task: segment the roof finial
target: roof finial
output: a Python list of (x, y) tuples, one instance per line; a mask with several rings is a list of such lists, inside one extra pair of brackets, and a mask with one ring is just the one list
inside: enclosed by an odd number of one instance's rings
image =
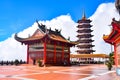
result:
[(83, 8), (82, 20), (85, 20), (86, 19), (85, 10)]
[(36, 18), (36, 22), (39, 28), (40, 25), (37, 19)]

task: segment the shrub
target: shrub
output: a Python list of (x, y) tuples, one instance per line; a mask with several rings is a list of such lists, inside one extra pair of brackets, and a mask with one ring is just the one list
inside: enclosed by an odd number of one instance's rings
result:
[(16, 59), (14, 62), (15, 65), (17, 66), (19, 64), (19, 60)]
[(39, 67), (42, 67), (42, 61), (39, 59), (37, 62)]
[(108, 70), (111, 70), (113, 66), (114, 63), (113, 54), (114, 53), (110, 53), (109, 55), (109, 59), (106, 63), (106, 64), (108, 68)]

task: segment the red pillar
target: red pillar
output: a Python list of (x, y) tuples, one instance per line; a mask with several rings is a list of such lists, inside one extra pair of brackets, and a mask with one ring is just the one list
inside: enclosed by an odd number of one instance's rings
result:
[(56, 41), (54, 44), (54, 63), (56, 63)]
[(62, 59), (64, 62), (64, 45), (62, 45)]
[(115, 65), (117, 68), (118, 66), (118, 55), (116, 51), (116, 44), (114, 44), (114, 53), (115, 57), (114, 55), (115, 59), (114, 57)]
[(29, 64), (29, 43), (27, 46), (27, 64)]
[(68, 62), (70, 65), (70, 47), (68, 47)]
[(45, 39), (44, 46), (44, 63), (46, 63), (46, 41)]

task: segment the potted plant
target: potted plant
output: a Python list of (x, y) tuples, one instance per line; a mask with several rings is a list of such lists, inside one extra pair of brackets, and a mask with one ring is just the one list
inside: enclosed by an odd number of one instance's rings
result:
[(113, 66), (112, 62), (109, 60), (106, 62), (106, 64), (108, 68), (108, 70), (111, 70)]
[(39, 59), (37, 62), (39, 67), (42, 67), (42, 61)]
[(114, 62), (113, 55), (114, 53), (113, 52), (109, 54), (109, 59), (106, 63), (106, 64), (108, 68), (108, 70), (111, 70), (113, 66)]

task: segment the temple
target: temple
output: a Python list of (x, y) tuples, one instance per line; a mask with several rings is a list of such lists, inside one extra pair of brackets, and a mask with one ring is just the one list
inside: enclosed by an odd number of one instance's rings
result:
[(90, 25), (91, 21), (91, 20), (86, 18), (85, 13), (84, 11), (83, 14), (82, 19), (78, 20), (77, 24), (78, 23), (77, 29), (78, 27), (77, 33), (78, 31), (78, 36), (77, 34), (79, 44), (77, 46), (78, 48), (77, 53), (80, 54), (90, 54), (94, 52), (96, 51), (91, 48), (95, 46), (91, 44), (93, 43), (92, 42), (95, 40), (92, 40), (93, 35), (90, 33), (94, 30), (91, 30), (92, 25)]
[(116, 66), (120, 66), (120, 21), (116, 21), (115, 18), (113, 18), (111, 23), (112, 27), (111, 33), (108, 35), (103, 35), (103, 37), (104, 41), (114, 46), (114, 58), (115, 64)]
[[(113, 18), (111, 23), (112, 27), (111, 32), (109, 35), (103, 35), (103, 40), (108, 43), (114, 46), (114, 59), (116, 67), (118, 67), (119, 66), (120, 68), (120, 20), (118, 21), (114, 19), (116, 18)], [(115, 6), (116, 10), (119, 14), (120, 16), (120, 0), (116, 0), (115, 2)]]
[(33, 35), (28, 37), (29, 38), (21, 38), (17, 36), (19, 35), (15, 34), (15, 39), (23, 44), (27, 45), (27, 63), (30, 64), (36, 64), (37, 59), (38, 60), (42, 60), (44, 63), (45, 64), (61, 65), (62, 65), (65, 61), (68, 66), (70, 63), (70, 47), (75, 46), (75, 42), (73, 42), (69, 40), (64, 38), (61, 34), (61, 30), (54, 29), (56, 30), (54, 31), (50, 29), (52, 28), (48, 29), (47, 28), (45, 25), (41, 24), (38, 23), (38, 21), (35, 22), (37, 22), (38, 26), (38, 29), (35, 31)]

